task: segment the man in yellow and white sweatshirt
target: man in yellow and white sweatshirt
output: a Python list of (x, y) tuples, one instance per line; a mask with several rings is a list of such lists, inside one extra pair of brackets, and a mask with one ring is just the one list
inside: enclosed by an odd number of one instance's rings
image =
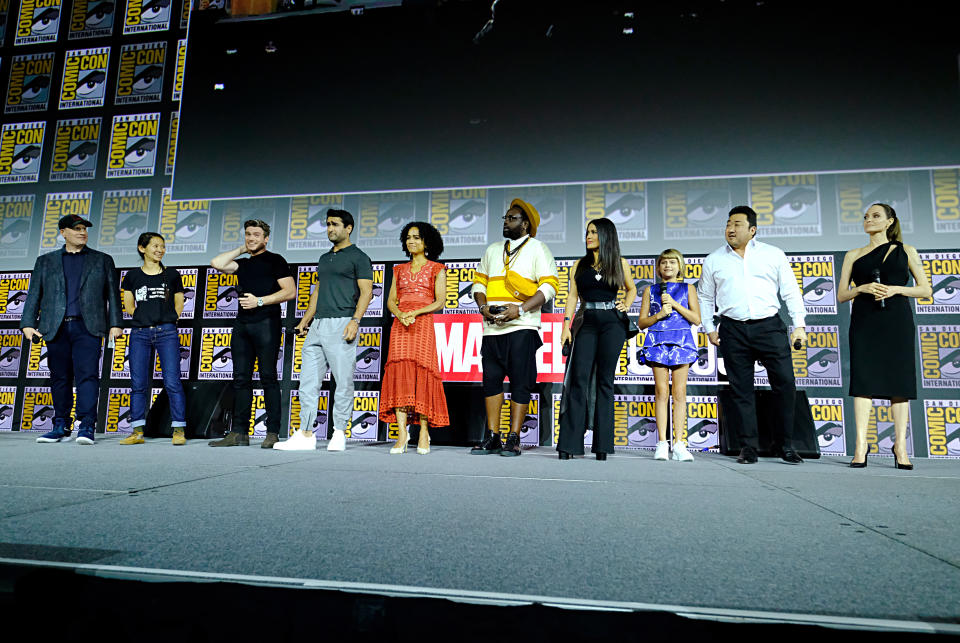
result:
[[(520, 199), (514, 199), (504, 217), (503, 234), (507, 241), (493, 243), (486, 250), (475, 273), (472, 294), (484, 319), (484, 327), (481, 353), (488, 434), (480, 444), (470, 452), (477, 455), (498, 454), (505, 456), (520, 456), (520, 432), (537, 378), (536, 353), (542, 344), (539, 332), (542, 306), (554, 297), (559, 285), (555, 260), (548, 247), (535, 238), (540, 220), (539, 214), (534, 207)], [(511, 385), (511, 431), (505, 443), (499, 438), (499, 415), (503, 400), (503, 384), (505, 375), (509, 377)]]

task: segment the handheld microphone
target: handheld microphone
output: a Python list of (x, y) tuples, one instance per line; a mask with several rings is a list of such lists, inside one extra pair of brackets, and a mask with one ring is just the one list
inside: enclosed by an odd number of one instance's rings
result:
[[(873, 281), (878, 284), (881, 284), (880, 269), (875, 267), (872, 272)], [(880, 298), (879, 303), (881, 309), (885, 309), (885, 300)]]
[(793, 346), (794, 350), (800, 350), (803, 344), (802, 339), (798, 338), (794, 341)]

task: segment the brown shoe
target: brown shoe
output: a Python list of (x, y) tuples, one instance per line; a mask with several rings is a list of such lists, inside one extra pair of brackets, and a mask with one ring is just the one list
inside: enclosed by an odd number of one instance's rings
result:
[(279, 440), (278, 433), (267, 432), (264, 440), (261, 444), (261, 449), (272, 449), (274, 444), (276, 444)]
[(207, 443), (212, 447), (221, 447), (244, 446), (249, 446), (249, 437), (247, 433), (229, 432), (223, 439), (214, 441)]
[(181, 427), (182, 428), (175, 428), (173, 433), (172, 440), (172, 444), (176, 446), (186, 444), (185, 429)]
[(119, 444), (124, 445), (144, 444), (143, 431), (139, 430), (133, 432), (125, 438), (119, 441)]

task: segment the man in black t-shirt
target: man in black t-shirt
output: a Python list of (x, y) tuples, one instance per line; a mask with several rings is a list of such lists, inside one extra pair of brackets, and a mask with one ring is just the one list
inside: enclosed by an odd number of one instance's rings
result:
[[(231, 433), (221, 440), (211, 442), (210, 446), (240, 446), (249, 444), (248, 426), (252, 402), (252, 378), (255, 359), (259, 365), (259, 372), (265, 398), (267, 435), (260, 447), (269, 449), (278, 441), (281, 409), (280, 390), (276, 368), (281, 338), (281, 303), (293, 299), (296, 293), (295, 281), (289, 265), (282, 256), (266, 250), (271, 228), (265, 221), (257, 219), (244, 222), (245, 244), (237, 249), (221, 253), (210, 262), (213, 267), (226, 274), (237, 274), (240, 306), (232, 334), (231, 349), (233, 360), (233, 384), (235, 399)], [(237, 259), (246, 252), (250, 257)]]

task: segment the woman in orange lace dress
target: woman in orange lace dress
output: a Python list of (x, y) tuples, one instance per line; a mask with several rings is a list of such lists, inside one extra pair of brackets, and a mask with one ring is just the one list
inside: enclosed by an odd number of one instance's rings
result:
[(440, 233), (430, 223), (410, 222), (403, 228), (400, 237), (405, 252), (410, 259), (408, 263), (396, 265), (386, 307), (395, 317), (391, 328), (389, 351), (382, 384), (379, 418), (388, 423), (396, 421), (400, 432), (391, 454), (404, 453), (409, 438), (407, 422), (420, 422), (420, 430), (417, 452), (425, 455), (431, 450), (428, 426), (449, 426), (449, 417), (437, 357), (432, 313), (442, 309), (446, 287), (446, 270), (444, 265), (437, 262), (444, 248)]

